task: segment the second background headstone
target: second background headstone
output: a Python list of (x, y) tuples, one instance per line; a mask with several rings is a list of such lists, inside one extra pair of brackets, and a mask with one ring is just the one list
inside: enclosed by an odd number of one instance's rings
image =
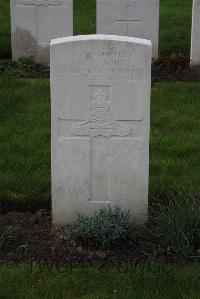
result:
[(158, 59), (158, 51), (159, 29), (159, 0), (97, 0), (97, 33), (100, 34), (121, 35), (147, 39), (151, 40), (152, 44), (152, 55), (154, 59)]
[(34, 56), (37, 63), (49, 64), (50, 54), (50, 43), (51, 39), (72, 35), (73, 33), (73, 0), (11, 0), (10, 4), (11, 8), (11, 28), (12, 50), (12, 57), (14, 61), (23, 56)]

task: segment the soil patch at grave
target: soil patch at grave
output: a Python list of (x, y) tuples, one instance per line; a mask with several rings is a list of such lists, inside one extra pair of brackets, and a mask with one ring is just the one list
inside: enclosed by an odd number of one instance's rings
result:
[(158, 60), (153, 62), (152, 67), (152, 82), (200, 82), (200, 66), (192, 67), (190, 67), (190, 58), (188, 55), (176, 54), (177, 55), (165, 56), (160, 56)]
[[(152, 82), (200, 82), (200, 66), (194, 67), (190, 67), (190, 59), (189, 55), (177, 54), (173, 54), (169, 56), (160, 55), (158, 60), (153, 62), (152, 67)], [(35, 65), (35, 71), (26, 69), (24, 70), (20, 68), (20, 70), (9, 60), (5, 60), (0, 62), (0, 74), (10, 74), (24, 77), (37, 78), (41, 79), (44, 78), (49, 78), (50, 74), (50, 70), (49, 66), (40, 65), (40, 64)]]
[(141, 262), (162, 261), (178, 265), (183, 265), (187, 262), (168, 252), (169, 250), (161, 245), (156, 230), (154, 223), (138, 227), (129, 238), (128, 242), (122, 248), (108, 251), (86, 248), (74, 243), (71, 238), (71, 234), (73, 227), (52, 227), (51, 222), (51, 216), (49, 211), (42, 209), (33, 214), (29, 213), (9, 212), (5, 214), (0, 214), (0, 227), (11, 227), (14, 234), (14, 238), (9, 247), (0, 250), (0, 264), (7, 264), (30, 263), (35, 262), (44, 265), (69, 266), (73, 266), (94, 265), (98, 266), (107, 265), (113, 265), (122, 262), (128, 262), (136, 264)]

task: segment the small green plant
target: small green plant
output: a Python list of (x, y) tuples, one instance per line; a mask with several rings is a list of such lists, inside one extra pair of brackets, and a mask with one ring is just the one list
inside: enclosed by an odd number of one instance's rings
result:
[(15, 62), (11, 60), (5, 59), (1, 59), (0, 62), (0, 73), (13, 74), (14, 74), (14, 70), (16, 66), (16, 62)]
[(161, 204), (159, 207), (160, 212), (158, 218), (159, 228), (161, 232), (162, 237), (169, 248), (176, 253), (186, 258), (193, 256), (198, 256), (200, 248), (200, 200), (192, 195), (188, 194), (179, 193), (178, 195), (171, 194), (168, 198), (166, 202)]
[(20, 77), (33, 77), (37, 75), (37, 66), (34, 57), (30, 56), (24, 57), (26, 56), (19, 58), (17, 61), (5, 60), (0, 61), (0, 73), (3, 73), (16, 75)]
[(34, 57), (30, 56), (27, 57), (22, 57), (17, 60), (16, 65), (16, 75), (18, 75), (24, 77), (31, 77), (37, 74), (37, 68)]
[(73, 240), (77, 243), (84, 246), (90, 246), (94, 248), (110, 249), (119, 246), (126, 241), (130, 233), (134, 226), (133, 222), (131, 220), (129, 211), (125, 211), (118, 207), (111, 209), (111, 207), (103, 207), (96, 213), (92, 216), (78, 215), (77, 219), (75, 223), (75, 229), (72, 235)]
[(12, 247), (15, 241), (16, 237), (16, 232), (14, 227), (10, 226), (2, 226), (4, 227), (0, 228), (0, 250), (6, 250)]

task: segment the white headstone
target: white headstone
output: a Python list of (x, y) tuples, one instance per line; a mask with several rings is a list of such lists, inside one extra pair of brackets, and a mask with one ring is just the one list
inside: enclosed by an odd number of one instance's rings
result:
[(159, 0), (97, 0), (97, 34), (113, 34), (117, 35), (130, 36), (140, 38), (148, 39), (152, 41), (152, 46), (153, 58), (157, 60), (158, 54), (159, 25)]
[(51, 41), (51, 87), (52, 109), (52, 175), (53, 223), (58, 224), (69, 223), (73, 221), (77, 213), (84, 213), (89, 215), (96, 210), (105, 205), (118, 206), (129, 210), (138, 222), (144, 222), (147, 216), (148, 202), (149, 143), (151, 71), (151, 41), (129, 37), (100, 35), (89, 35), (64, 38)]
[(191, 65), (195, 66), (196, 65), (200, 65), (200, 0), (193, 0), (193, 5), (192, 24), (192, 29), (191, 48)]
[(12, 58), (15, 60), (22, 56), (35, 56), (37, 62), (47, 64), (49, 63), (49, 48), (51, 39), (72, 35), (73, 33), (73, 0), (11, 0), (11, 21), (12, 43)]

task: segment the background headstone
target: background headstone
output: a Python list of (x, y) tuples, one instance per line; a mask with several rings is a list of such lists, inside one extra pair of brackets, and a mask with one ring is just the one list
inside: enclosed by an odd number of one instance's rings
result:
[(147, 216), (148, 202), (149, 145), (150, 111), (151, 67), (151, 41), (127, 37), (100, 35), (91, 35), (89, 36), (78, 36), (59, 39), (51, 41), (51, 86), (52, 108), (52, 175), (53, 223), (58, 224), (69, 223), (74, 220), (76, 213), (90, 214), (104, 205), (119, 206), (129, 210), (138, 222), (144, 222)]
[(152, 41), (153, 58), (157, 60), (158, 54), (159, 25), (159, 0), (97, 0), (97, 34), (112, 34), (117, 35), (130, 36), (140, 38), (148, 39)]
[(73, 0), (11, 0), (11, 21), (12, 43), (12, 58), (15, 60), (22, 56), (27, 56), (31, 55), (35, 57), (37, 62), (47, 64), (49, 63), (49, 53), (50, 41), (55, 38), (73, 35)]
[(200, 0), (193, 0), (193, 5), (192, 24), (192, 29), (191, 46), (191, 65), (200, 65)]

